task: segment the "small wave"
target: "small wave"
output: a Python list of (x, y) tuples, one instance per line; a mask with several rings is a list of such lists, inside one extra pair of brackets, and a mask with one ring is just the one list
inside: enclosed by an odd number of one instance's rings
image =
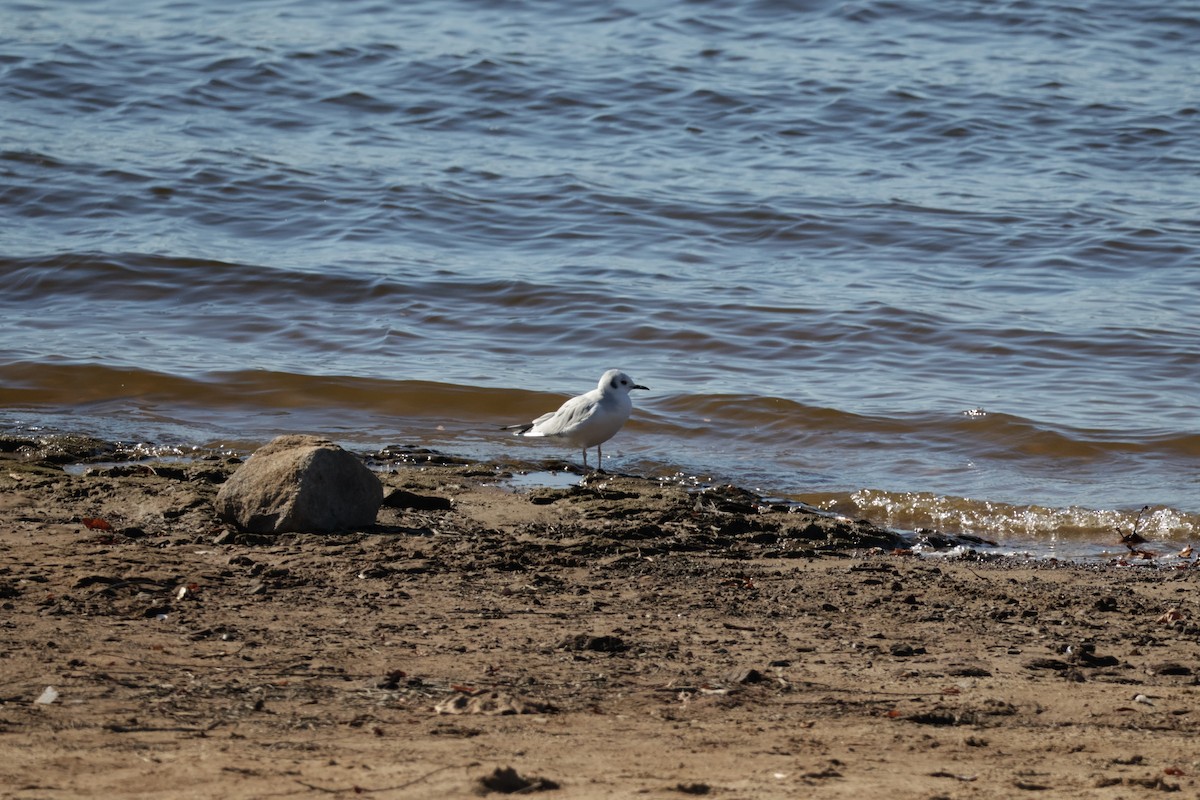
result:
[(1139, 509), (1098, 509), (1079, 507), (1056, 508), (1031, 505), (1016, 505), (920, 492), (892, 492), (864, 488), (856, 492), (825, 496), (803, 495), (795, 498), (812, 505), (849, 516), (864, 517), (891, 527), (909, 530), (932, 529), (950, 533), (967, 533), (987, 539), (1019, 543), (1044, 548), (1062, 542), (1072, 548), (1086, 543), (1102, 548), (1109, 545), (1117, 553), (1126, 550), (1120, 535), (1135, 531), (1153, 544), (1179, 548), (1195, 542), (1200, 536), (1200, 515), (1166, 507), (1152, 508), (1145, 512)]
[(0, 365), (0, 407), (122, 405), (133, 408), (152, 403), (168, 407), (187, 407), (225, 411), (245, 410), (279, 412), (295, 409), (315, 409), (333, 417), (348, 410), (367, 415), (390, 415), (397, 419), (417, 418), (479, 422), (483, 419), (503, 420), (526, 413), (533, 405), (528, 398), (538, 393), (422, 381), (395, 381), (344, 376), (307, 375), (259, 370), (212, 373), (192, 377), (95, 363), (42, 363), (22, 362)]

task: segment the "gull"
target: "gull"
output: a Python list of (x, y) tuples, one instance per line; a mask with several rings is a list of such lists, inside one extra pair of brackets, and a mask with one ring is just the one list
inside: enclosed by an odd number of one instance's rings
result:
[(514, 435), (560, 438), (573, 445), (582, 448), (584, 469), (588, 469), (587, 451), (591, 446), (597, 449), (598, 465), (602, 463), (601, 444), (614, 436), (621, 428), (631, 413), (632, 405), (629, 393), (634, 389), (649, 390), (644, 386), (635, 384), (629, 376), (617, 369), (610, 369), (603, 374), (595, 389), (566, 401), (557, 411), (545, 414), (528, 423), (506, 426), (503, 430), (514, 430)]

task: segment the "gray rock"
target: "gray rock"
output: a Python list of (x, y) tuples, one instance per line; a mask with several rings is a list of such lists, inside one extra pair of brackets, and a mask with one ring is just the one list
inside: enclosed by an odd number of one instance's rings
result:
[(301, 531), (328, 532), (372, 525), (384, 496), (380, 481), (357, 457), (324, 438), (304, 435), (285, 435), (277, 438), (255, 452), (221, 487), (215, 501), (216, 511), (221, 518), (238, 526), (241, 530), (254, 533), (277, 533)]

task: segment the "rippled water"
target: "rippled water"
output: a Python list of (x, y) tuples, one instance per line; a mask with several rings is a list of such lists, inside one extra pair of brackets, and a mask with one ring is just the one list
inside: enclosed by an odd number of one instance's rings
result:
[(564, 4), (548, 2), (102, 2), (0, 2), (0, 430), (83, 430), (113, 437), (249, 448), (280, 431), (317, 430), (361, 447), (406, 441), (484, 457), (571, 454), (498, 434), (497, 425), (529, 418), (592, 386), (604, 368), (620, 366), (653, 391), (638, 395), (634, 419), (606, 451), (610, 468), (728, 480), (899, 526), (966, 530), (1045, 552), (1102, 553), (1148, 504), (1142, 528), (1172, 546), (1200, 535), (1200, 150), (1200, 8), (1193, 3), (783, 2), (776, 0)]

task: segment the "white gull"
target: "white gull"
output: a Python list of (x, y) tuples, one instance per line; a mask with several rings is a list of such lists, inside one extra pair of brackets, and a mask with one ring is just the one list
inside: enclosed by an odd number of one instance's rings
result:
[(595, 389), (568, 400), (556, 411), (545, 414), (528, 423), (506, 426), (503, 430), (513, 430), (515, 435), (559, 438), (583, 450), (583, 468), (587, 469), (587, 449), (597, 447), (598, 469), (602, 464), (601, 444), (614, 436), (626, 422), (632, 410), (630, 391), (634, 389), (648, 390), (645, 386), (635, 384), (629, 376), (617, 369), (609, 369), (600, 379)]

